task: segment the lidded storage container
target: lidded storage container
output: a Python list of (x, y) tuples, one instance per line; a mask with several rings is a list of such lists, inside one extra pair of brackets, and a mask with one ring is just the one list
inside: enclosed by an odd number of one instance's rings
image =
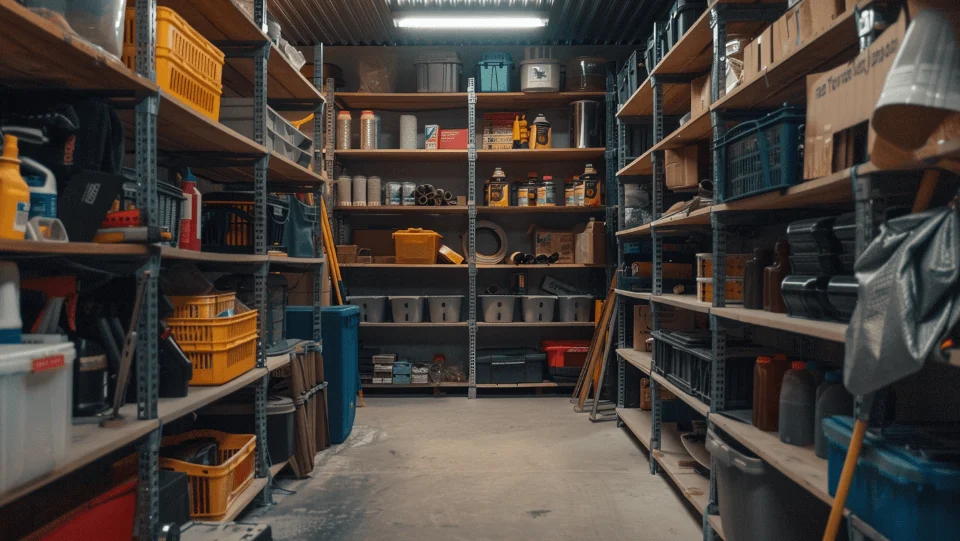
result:
[(511, 87), (510, 82), (510, 73), (513, 69), (514, 65), (510, 53), (494, 52), (483, 53), (480, 60), (477, 65), (477, 76), (479, 83), (479, 92), (509, 92)]
[(525, 59), (520, 62), (520, 84), (522, 92), (558, 92), (560, 88), (560, 79), (561, 65), (558, 59), (552, 58), (552, 50), (548, 47), (527, 47), (525, 53)]
[(422, 54), (417, 57), (415, 64), (417, 70), (418, 92), (460, 92), (460, 80), (462, 72), (462, 64), (459, 54), (455, 52), (436, 52), (438, 53)]
[(580, 56), (573, 59), (567, 63), (566, 74), (565, 91), (592, 91), (601, 92), (606, 90), (606, 59), (599, 57)]

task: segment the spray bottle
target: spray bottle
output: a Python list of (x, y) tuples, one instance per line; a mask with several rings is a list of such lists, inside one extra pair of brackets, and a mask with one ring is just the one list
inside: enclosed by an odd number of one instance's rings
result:
[(30, 192), (29, 187), (20, 174), (20, 164), (17, 137), (7, 134), (4, 138), (3, 152), (0, 156), (0, 238), (19, 240), (24, 240), (30, 209)]
[(188, 167), (181, 181), (181, 188), (186, 199), (183, 201), (181, 213), (179, 247), (183, 249), (201, 251), (201, 218), (202, 196), (197, 187), (197, 180)]
[(31, 158), (25, 156), (20, 158), (21, 162), (20, 170), (24, 180), (28, 185), (30, 193), (30, 202), (29, 217), (57, 218), (58, 209), (57, 202), (57, 189), (56, 178), (52, 171)]

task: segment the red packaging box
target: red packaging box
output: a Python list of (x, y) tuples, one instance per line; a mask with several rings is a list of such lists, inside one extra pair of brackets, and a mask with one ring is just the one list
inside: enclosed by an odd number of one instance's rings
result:
[(468, 129), (440, 129), (439, 136), (438, 149), (453, 149), (466, 150), (468, 143)]

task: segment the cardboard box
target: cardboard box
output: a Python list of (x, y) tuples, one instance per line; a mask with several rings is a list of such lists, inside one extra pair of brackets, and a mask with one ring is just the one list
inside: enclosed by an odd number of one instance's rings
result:
[[(675, 279), (685, 279), (692, 280), (694, 277), (694, 265), (687, 263), (665, 263), (662, 263), (662, 278)], [(635, 262), (631, 264), (632, 276), (636, 277), (649, 278), (653, 276), (653, 262)]]
[(695, 79), (691, 82), (691, 118), (697, 117), (700, 114), (708, 110), (711, 104), (711, 76), (709, 73), (699, 78)]
[[(851, 154), (851, 145), (855, 144), (856, 136), (840, 133), (870, 120), (887, 75), (904, 36), (906, 27), (905, 18), (901, 12), (900, 18), (852, 61), (827, 72), (807, 75), (807, 102), (804, 171), (804, 179), (815, 179), (834, 173), (834, 165), (844, 163)], [(866, 136), (868, 153), (872, 155), (876, 136), (871, 127)]]
[(810, 40), (813, 34), (810, 5), (804, 1), (791, 8), (779, 19), (773, 25), (773, 51), (774, 61), (778, 62), (788, 57)]
[(439, 149), (456, 149), (463, 150), (467, 149), (468, 141), (468, 129), (439, 129), (438, 146)]
[(574, 263), (575, 234), (570, 231), (540, 229), (532, 225), (528, 233), (532, 234), (533, 240), (532, 247), (534, 255), (544, 254), (549, 255), (555, 253), (560, 253), (560, 258), (557, 263)]
[[(653, 327), (652, 310), (653, 303), (647, 304), (638, 304), (634, 306), (633, 343), (633, 349), (640, 351), (645, 351), (645, 341), (652, 336)], [(661, 330), (682, 330), (694, 328), (694, 312), (669, 305), (660, 304), (658, 315)]]
[(396, 256), (373, 256), (373, 263), (378, 264), (396, 264)]
[(575, 237), (575, 250), (574, 263), (592, 265), (606, 263), (606, 245), (605, 222), (598, 222), (594, 219), (590, 219), (587, 224), (578, 225), (574, 227)]
[(744, 62), (742, 76), (742, 82), (745, 84), (758, 76), (768, 68), (773, 62), (774, 53), (773, 52), (773, 26), (768, 26), (763, 32), (747, 45), (744, 51)]
[(392, 235), (394, 230), (390, 229), (354, 229), (352, 232), (352, 242), (360, 248), (370, 248), (372, 256), (395, 256), (395, 244)]
[(336, 245), (336, 252), (338, 263), (357, 263), (357, 256), (359, 249), (357, 245)]
[(439, 252), (439, 258), (443, 261), (457, 265), (462, 264), (466, 259), (454, 250), (445, 245), (441, 245), (438, 250)]
[(669, 149), (664, 151), (665, 161), (665, 180), (667, 188), (673, 190), (689, 190), (696, 189), (702, 179), (708, 177), (709, 157), (709, 150), (706, 144), (692, 145), (678, 149)]
[(425, 140), (425, 144), (424, 148), (428, 150), (434, 150), (438, 149), (439, 135), (440, 130), (438, 125), (425, 125), (424, 130)]
[(812, 21), (812, 35), (815, 36), (821, 33), (832, 25), (835, 19), (844, 13), (846, 9), (846, 0), (805, 0), (810, 6)]

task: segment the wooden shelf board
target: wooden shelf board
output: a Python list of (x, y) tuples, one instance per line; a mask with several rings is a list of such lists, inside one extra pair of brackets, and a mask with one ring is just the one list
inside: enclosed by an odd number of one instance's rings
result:
[(691, 464), (695, 462), (683, 446), (680, 433), (675, 423), (661, 423), (661, 449), (650, 452), (663, 470), (697, 511), (703, 514), (709, 502), (709, 489), (710, 483), (708, 479), (695, 472)]
[(710, 49), (713, 39), (713, 34), (710, 25), (710, 10), (706, 9), (698, 18), (690, 28), (656, 65), (653, 70), (652, 74), (684, 74), (704, 72), (709, 70), (712, 60)]
[(843, 343), (846, 339), (847, 324), (825, 321), (789, 317), (787, 314), (773, 313), (761, 310), (749, 310), (742, 307), (711, 308), (711, 313), (724, 318), (760, 326), (777, 329)]
[(718, 515), (708, 515), (707, 519), (716, 534), (722, 539), (726, 540), (724, 533), (723, 533), (721, 517)]
[(448, 162), (467, 161), (467, 150), (458, 150), (388, 149), (364, 150), (352, 149), (350, 150), (335, 150), (335, 156), (339, 159), (350, 161), (363, 161), (367, 162), (374, 161), (415, 162), (419, 163), (426, 162)]
[(316, 267), (326, 263), (325, 258), (301, 258), (285, 256), (269, 256), (270, 268), (272, 271), (287, 272), (295, 272), (309, 271)]
[[(846, 169), (822, 178), (806, 181), (782, 191), (775, 191), (729, 202), (713, 205), (713, 212), (751, 211), (760, 210), (775, 210), (793, 208), (814, 208), (852, 201), (851, 169)], [(858, 167), (858, 173), (863, 174), (877, 170), (871, 164)]]
[(434, 111), (450, 109), (466, 109), (468, 105), (468, 93), (382, 93), (344, 92), (335, 94), (335, 98), (343, 108), (357, 111), (365, 109), (391, 111)]
[[(691, 110), (691, 87), (689, 83), (668, 83), (663, 85), (663, 107), (665, 115), (683, 115)], [(618, 112), (616, 117), (620, 118), (646, 116), (653, 116), (653, 93), (649, 78), (647, 78)]]
[[(268, 183), (278, 185), (317, 186), (327, 181), (325, 174), (312, 171), (281, 155), (275, 151), (270, 151), (268, 165)], [(241, 166), (210, 168), (194, 168), (193, 172), (199, 176), (203, 177), (215, 182), (254, 183), (254, 167), (250, 165)]]
[(0, 20), (5, 28), (0, 35), (0, 78), (5, 86), (27, 88), (124, 91), (141, 95), (157, 91), (157, 85), (129, 69), (118, 59), (71, 33), (65, 32), (55, 23), (34, 13), (14, 0), (0, 0)]
[(616, 412), (625, 425), (640, 441), (644, 448), (649, 451), (652, 432), (652, 415), (650, 411), (642, 410), (638, 408), (616, 408)]
[(266, 487), (268, 482), (268, 478), (254, 478), (249, 486), (241, 493), (237, 497), (228, 509), (226, 515), (216, 522), (221, 523), (226, 523), (233, 522), (254, 500)]
[(385, 322), (381, 323), (361, 322), (360, 325), (361, 328), (379, 328), (383, 329), (394, 328), (394, 329), (426, 327), (437, 328), (467, 328), (467, 322), (431, 322), (405, 323)]
[[(788, 56), (769, 66), (754, 79), (737, 87), (711, 106), (711, 110), (724, 109), (734, 109), (739, 110), (776, 108), (786, 101), (796, 102), (798, 100), (785, 98), (799, 95), (799, 102), (804, 101), (806, 92), (805, 81), (806, 75), (816, 72), (823, 66), (845, 52), (858, 50), (858, 37), (854, 17), (854, 10), (849, 9), (832, 22), (828, 28)], [(868, 6), (873, 0), (861, 0), (858, 6), (862, 9)]]
[(439, 269), (462, 270), (469, 269), (466, 264), (459, 265), (447, 264), (382, 264), (374, 263), (370, 264), (366, 263), (339, 264), (341, 269), (389, 269), (393, 270), (402, 269)]
[(704, 416), (709, 415), (710, 407), (695, 397), (685, 392), (656, 372), (652, 372), (651, 377), (661, 385), (699, 413)]
[[(550, 149), (477, 150), (477, 162), (493, 161), (517, 163), (569, 161), (574, 162), (581, 162), (587, 160), (602, 160), (605, 153), (605, 148), (554, 148)], [(602, 165), (599, 161), (593, 164), (598, 167)]]
[(652, 148), (653, 152), (687, 146), (696, 142), (710, 139), (712, 134), (712, 126), (709, 111), (705, 110), (698, 115), (679, 127)]
[(0, 253), (7, 254), (61, 256), (85, 256), (131, 258), (147, 257), (150, 253), (152, 246), (143, 244), (109, 244), (78, 242), (59, 243), (36, 241), (0, 239)]
[(593, 269), (606, 268), (606, 265), (600, 264), (586, 264), (564, 263), (525, 265), (518, 265), (503, 263), (505, 264), (478, 264), (477, 269), (491, 269), (521, 271), (531, 271), (542, 270), (547, 271), (553, 269)]
[(512, 327), (527, 328), (566, 328), (587, 327), (591, 328), (595, 326), (595, 322), (521, 322), (501, 323), (478, 322), (477, 327), (496, 328), (508, 328)]
[(697, 300), (695, 295), (683, 294), (685, 295), (665, 294), (660, 295), (652, 295), (650, 299), (654, 302), (673, 305), (678, 307), (703, 313), (709, 313), (711, 309), (711, 303), (703, 302)]
[[(607, 93), (603, 91), (590, 92), (578, 92), (527, 93), (519, 92), (477, 92), (477, 106), (479, 110), (503, 110), (516, 109), (521, 113), (531, 109), (546, 109), (567, 108), (571, 102), (582, 100), (604, 101)], [(478, 115), (478, 119), (482, 121), (482, 115)]]
[(719, 414), (710, 414), (709, 421), (755, 453), (762, 459), (826, 503), (832, 506), (833, 498), (829, 495), (827, 461), (816, 457), (813, 446), (799, 447), (781, 442), (775, 432), (763, 432), (752, 425), (731, 419)]
[(467, 214), (467, 206), (403, 206), (381, 205), (379, 206), (339, 206), (334, 209), (337, 212), (352, 214), (375, 214), (380, 215), (403, 214), (422, 214), (426, 215), (435, 214)]
[(492, 389), (497, 388), (501, 389), (528, 388), (558, 388), (575, 387), (576, 384), (572, 382), (557, 382), (543, 381), (545, 382), (533, 383), (512, 383), (490, 384), (476, 384), (476, 388), (483, 388)]
[(618, 177), (625, 176), (653, 175), (652, 164), (652, 155), (653, 149), (651, 148), (625, 166), (616, 173)]
[(465, 388), (469, 387), (469, 383), (465, 382), (443, 382), (439, 384), (434, 383), (420, 384), (384, 384), (362, 383), (362, 389), (422, 389), (439, 387), (440, 388)]
[(650, 301), (652, 294), (649, 292), (635, 292), (619, 289), (615, 289), (616, 294), (622, 296), (637, 299)]
[(533, 214), (599, 214), (606, 212), (606, 207), (555, 206), (529, 207), (501, 207), (479, 206), (477, 208), (478, 214), (516, 214), (520, 215)]
[(233, 393), (255, 382), (268, 373), (268, 368), (255, 368), (225, 384), (217, 386), (190, 386), (187, 397), (177, 398), (161, 398), (158, 402), (158, 414), (162, 422), (169, 423)]
[(625, 103), (621, 106), (616, 114), (616, 118), (623, 118), (641, 116), (652, 116), (653, 112), (653, 98), (652, 85), (648, 76), (638, 88)]
[(275, 464), (270, 467), (270, 471), (271, 477), (275, 477), (288, 465), (290, 461), (286, 460), (277, 464)]
[(267, 371), (271, 371), (279, 369), (289, 365), (291, 361), (289, 352), (288, 354), (277, 355), (273, 356), (268, 356), (266, 360), (266, 367)]
[(711, 207), (705, 207), (693, 211), (688, 214), (684, 212), (674, 214), (664, 218), (655, 221), (651, 224), (654, 229), (670, 229), (671, 227), (688, 226), (699, 226), (711, 224)]
[(616, 350), (618, 355), (619, 355), (626, 361), (636, 367), (645, 374), (649, 375), (651, 372), (652, 354), (651, 352), (639, 351), (628, 348), (621, 348)]
[(102, 427), (97, 424), (77, 424), (70, 427), (70, 438), (64, 458), (53, 470), (24, 484), (0, 494), (0, 507), (16, 500), (90, 463), (107, 454), (133, 443), (159, 427), (158, 420), (146, 421), (138, 421), (136, 404), (129, 404), (120, 409), (124, 420), (119, 427)]
[(626, 238), (633, 237), (645, 236), (650, 235), (651, 231), (652, 223), (648, 223), (640, 226), (635, 227), (616, 232), (616, 237), (622, 237)]
[(242, 264), (256, 265), (268, 262), (270, 257), (266, 255), (238, 254), (219, 253), (209, 252), (202, 252), (170, 247), (172, 246), (161, 246), (161, 257), (165, 259), (187, 261), (203, 263)]
[[(293, 99), (303, 102), (302, 115), (291, 115), (303, 117), (312, 112), (315, 107), (325, 101), (319, 89), (313, 86), (299, 71), (295, 70), (276, 45), (271, 45), (267, 68), (267, 101), (278, 99), (288, 100)], [(254, 59), (249, 57), (227, 57), (224, 66), (222, 79), (223, 97), (252, 97), (254, 86)], [(288, 116), (291, 111), (285, 111), (283, 116)]]
[(251, 18), (231, 0), (206, 0), (199, 2), (192, 0), (158, 0), (157, 5), (173, 9), (193, 28), (210, 41), (218, 42), (225, 41), (268, 42), (269, 38), (256, 26)]

